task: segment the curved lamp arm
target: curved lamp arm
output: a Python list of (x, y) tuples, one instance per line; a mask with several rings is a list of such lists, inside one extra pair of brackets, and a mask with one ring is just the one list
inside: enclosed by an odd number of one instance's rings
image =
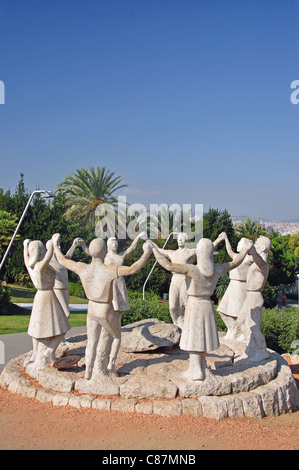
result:
[[(144, 283), (143, 288), (143, 300), (145, 300), (145, 287), (155, 267), (157, 263), (157, 260), (156, 260), (149, 273)], [(168, 236), (162, 248), (163, 250), (166, 245), (171, 235), (175, 234), (177, 235), (180, 233), (176, 232), (171, 232)]]
[(31, 194), (20, 219), (14, 233), (12, 237), (5, 253), (2, 260), (1, 259), (0, 270), (1, 271), (10, 249), (16, 236), (19, 229), (23, 220), (28, 209), (32, 199), (35, 194), (39, 193), (41, 197), (46, 198), (55, 197), (55, 195), (53, 192), (44, 190), (36, 190), (31, 193)]

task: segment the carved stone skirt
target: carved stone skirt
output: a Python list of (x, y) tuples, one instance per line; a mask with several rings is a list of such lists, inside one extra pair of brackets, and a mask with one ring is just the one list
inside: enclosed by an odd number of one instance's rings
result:
[(183, 328), (180, 343), (180, 349), (192, 352), (206, 352), (218, 349), (219, 345), (219, 340), (217, 327), (213, 305), (210, 298), (191, 296), (189, 296), (187, 303)]
[(227, 289), (223, 297), (218, 306), (217, 311), (226, 315), (233, 317), (238, 317), (242, 311), (243, 305), (246, 299), (247, 294), (246, 287), (246, 282), (244, 281), (237, 280), (231, 279)]
[(37, 339), (42, 338), (47, 338), (52, 337), (66, 333), (71, 328), (67, 318), (53, 290), (38, 290), (34, 298), (33, 306), (28, 330), (28, 334), (32, 337)]
[(130, 310), (129, 300), (128, 297), (127, 290), (125, 282), (124, 277), (119, 277), (113, 281), (113, 300), (112, 302), (114, 310), (123, 312), (129, 310)]

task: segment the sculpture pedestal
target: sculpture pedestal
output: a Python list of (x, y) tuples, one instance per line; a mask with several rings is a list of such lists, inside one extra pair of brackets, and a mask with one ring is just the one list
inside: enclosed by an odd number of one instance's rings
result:
[(188, 381), (181, 376), (188, 366), (188, 354), (176, 347), (167, 350), (159, 349), (152, 352), (137, 353), (120, 351), (116, 366), (118, 377), (113, 374), (107, 377), (94, 377), (89, 380), (84, 379), (86, 334), (68, 339), (69, 354), (81, 355), (81, 359), (76, 367), (62, 370), (49, 366), (38, 372), (36, 380), (32, 381), (22, 368), (26, 355), (19, 356), (7, 364), (0, 377), (0, 384), (15, 393), (34, 398), (40, 401), (49, 401), (58, 406), (70, 405), (77, 407), (90, 407), (98, 409), (151, 413), (167, 416), (176, 416), (182, 414), (191, 414), (195, 416), (204, 416), (219, 419), (235, 416), (248, 416), (258, 418), (291, 412), (299, 410), (299, 392), (289, 367), (284, 359), (277, 353), (269, 350), (270, 358), (258, 364), (249, 364), (243, 360), (237, 361), (242, 351), (242, 344), (231, 345), (220, 335), (220, 348), (207, 354), (208, 375), (205, 381)]

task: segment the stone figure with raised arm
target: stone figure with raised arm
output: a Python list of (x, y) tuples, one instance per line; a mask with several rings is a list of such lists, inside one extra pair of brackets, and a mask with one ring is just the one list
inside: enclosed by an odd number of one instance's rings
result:
[[(230, 281), (227, 289), (217, 308), (217, 309), (227, 328), (227, 333), (225, 338), (229, 340), (243, 340), (244, 338), (242, 326), (245, 320), (243, 306), (246, 300), (247, 294), (246, 286), (247, 274), (250, 267), (253, 261), (252, 257), (248, 253), (240, 265), (229, 272)], [(241, 238), (237, 246), (237, 252), (233, 251), (229, 240), (226, 233), (223, 232), (218, 238), (225, 241), (226, 249), (229, 256), (234, 260), (242, 250), (244, 241), (246, 242), (247, 238)]]
[[(55, 233), (52, 238), (55, 252), (59, 262), (68, 269), (74, 272), (80, 277), (86, 296), (89, 300), (87, 318), (87, 342), (85, 359), (86, 361), (86, 367), (85, 378), (89, 379), (95, 375), (102, 376), (108, 375), (107, 367), (110, 344), (108, 348), (101, 349), (99, 342), (102, 329), (103, 327), (111, 337), (118, 340), (114, 342), (116, 348), (121, 340), (121, 331), (119, 319), (114, 310), (112, 302), (113, 300), (113, 281), (122, 276), (133, 275), (143, 268), (151, 254), (152, 250), (148, 243), (144, 243), (143, 248), (144, 252), (140, 259), (130, 266), (125, 266), (105, 265), (104, 261), (106, 254), (106, 245), (104, 240), (97, 238), (91, 241), (88, 248), (92, 260), (90, 264), (68, 260), (61, 252), (59, 245), (60, 235)], [(97, 365), (95, 368), (95, 361), (97, 349), (101, 351), (101, 356), (97, 358)]]
[(246, 287), (247, 293), (246, 300), (244, 304), (245, 326), (245, 337), (247, 342), (247, 346), (245, 352), (245, 357), (251, 362), (259, 362), (268, 358), (269, 356), (264, 336), (260, 330), (262, 314), (262, 309), (264, 302), (262, 293), (269, 273), (268, 255), (271, 248), (271, 243), (270, 239), (264, 236), (260, 236), (250, 250), (249, 253), (254, 261), (248, 270), (246, 282)]
[[(103, 264), (107, 265), (122, 266), (125, 260), (136, 248), (140, 239), (147, 233), (141, 232), (135, 239), (129, 247), (123, 253), (118, 253), (118, 240), (114, 237), (110, 237), (107, 241), (107, 246), (108, 250)], [(115, 313), (118, 317), (118, 320), (121, 327), (121, 317), (123, 312), (130, 309), (129, 301), (124, 277), (119, 277), (113, 281), (113, 297), (112, 302)], [(108, 367), (108, 371), (116, 373), (115, 368), (115, 362), (120, 346), (118, 339), (114, 339), (112, 343), (109, 359)]]
[[(54, 292), (64, 311), (68, 318), (70, 314), (69, 309), (69, 289), (68, 270), (58, 262), (57, 258), (54, 252), (49, 265), (55, 272)], [(65, 256), (67, 259), (71, 259), (74, 253), (76, 248), (83, 244), (83, 240), (78, 237), (73, 242), (71, 246)], [(47, 250), (52, 242), (50, 239), (46, 245)]]
[(43, 243), (37, 240), (32, 241), (27, 239), (23, 242), (24, 248), (23, 252), (25, 264), (34, 285), (37, 290), (34, 299), (33, 306), (28, 329), (28, 334), (32, 336), (33, 344), (33, 353), (31, 358), (27, 360), (25, 366), (30, 366), (33, 371), (45, 367), (49, 364), (55, 362), (55, 352), (58, 346), (63, 339), (65, 334), (70, 328), (70, 326), (66, 315), (54, 292), (55, 274), (55, 270), (49, 265), (53, 255), (53, 245), (52, 241), (47, 242), (48, 249), (46, 249)]
[[(186, 280), (184, 275), (173, 271), (169, 289), (169, 310), (173, 323), (181, 328), (183, 327), (184, 315), (187, 298)], [(161, 254), (169, 259), (173, 263), (185, 264), (188, 263), (194, 263), (196, 256), (196, 250), (187, 247), (188, 235), (182, 232), (178, 236), (177, 241), (178, 245), (178, 249), (174, 250), (170, 250), (159, 248), (155, 243), (151, 241), (152, 246)]]
[[(183, 327), (185, 307), (188, 298), (187, 294), (186, 279), (184, 275), (174, 272), (173, 271), (169, 291), (169, 309), (171, 317), (174, 323), (182, 329)], [(177, 241), (178, 245), (178, 250), (168, 250), (160, 248), (153, 242), (151, 241), (152, 246), (161, 254), (167, 257), (172, 263), (185, 264), (193, 264), (196, 259), (196, 249), (191, 249), (187, 247), (188, 235), (183, 232), (178, 235)], [(213, 244), (215, 249), (223, 239), (222, 237), (218, 237)]]
[(219, 345), (219, 340), (213, 305), (210, 298), (214, 291), (217, 283), (220, 276), (238, 266), (243, 260), (253, 243), (249, 239), (244, 244), (243, 249), (233, 261), (224, 264), (214, 263), (214, 244), (210, 239), (202, 238), (196, 247), (197, 265), (172, 263), (164, 256), (155, 249), (153, 251), (158, 262), (167, 270), (180, 274), (185, 275), (187, 280), (187, 291), (188, 299), (185, 312), (185, 316), (180, 343), (180, 348), (189, 352), (190, 357), (188, 369), (185, 374), (186, 380), (204, 380), (207, 376), (205, 356), (208, 351), (218, 349)]

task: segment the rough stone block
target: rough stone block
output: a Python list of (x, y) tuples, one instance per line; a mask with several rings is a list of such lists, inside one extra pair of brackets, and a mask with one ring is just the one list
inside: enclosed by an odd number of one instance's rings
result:
[(82, 395), (80, 396), (74, 395), (69, 398), (69, 403), (67, 403), (71, 406), (78, 408), (84, 407), (89, 408), (92, 406), (92, 402), (94, 399), (95, 398), (88, 395)]
[(74, 387), (76, 390), (82, 393), (109, 396), (119, 396), (119, 385), (111, 380), (101, 380), (95, 379), (87, 380), (82, 378), (77, 380)]
[(243, 404), (243, 408), (245, 416), (256, 418), (261, 418), (265, 417), (265, 413), (263, 407), (262, 396), (255, 392), (244, 392), (239, 395), (239, 398), (241, 398)]
[(92, 408), (100, 410), (110, 410), (111, 404), (111, 400), (108, 399), (96, 398), (92, 401)]
[(218, 396), (229, 394), (231, 391), (231, 383), (227, 378), (207, 370), (206, 372), (207, 378), (203, 381), (193, 381), (187, 380), (181, 377), (182, 376), (173, 377), (172, 380), (178, 388), (180, 396), (186, 398), (198, 398), (202, 396), (213, 395), (220, 395)]
[(124, 397), (151, 398), (175, 398), (177, 394), (177, 388), (171, 381), (166, 378), (160, 377), (155, 377), (153, 380), (153, 377), (141, 376), (134, 375), (122, 385), (120, 387), (120, 395)]
[(182, 405), (180, 401), (179, 400), (175, 400), (167, 401), (158, 400), (153, 402), (153, 410), (154, 414), (155, 414), (167, 417), (172, 417), (177, 416), (182, 414)]
[(68, 405), (69, 401), (69, 399), (73, 396), (69, 394), (59, 393), (58, 393), (53, 395), (53, 399), (52, 400), (53, 406), (64, 406)]
[(21, 395), (28, 398), (35, 398), (38, 390), (38, 388), (36, 387), (31, 386), (30, 382), (25, 384), (23, 384), (20, 390)]
[(202, 406), (203, 416), (210, 418), (213, 418), (219, 420), (227, 418), (228, 414), (227, 405), (226, 401), (221, 397), (207, 396), (203, 396), (199, 398), (199, 400)]
[(65, 392), (69, 392), (73, 390), (74, 384), (74, 380), (67, 375), (56, 370), (56, 369), (50, 367), (46, 367), (48, 368), (43, 369), (38, 372), (38, 382), (42, 387), (51, 389), (56, 391)]
[(42, 389), (41, 388), (37, 390), (36, 396), (35, 398), (42, 403), (51, 402), (53, 401), (53, 396), (54, 398), (55, 393), (48, 390)]
[(202, 406), (199, 400), (190, 398), (191, 399), (186, 399), (182, 400), (182, 414), (186, 414), (196, 416), (201, 416), (202, 414)]
[(279, 403), (277, 389), (276, 387), (271, 386), (271, 384), (267, 384), (256, 389), (256, 393), (257, 393), (261, 396), (263, 409), (266, 416), (278, 416), (279, 414)]
[(222, 400), (226, 402), (227, 410), (228, 417), (234, 417), (243, 416), (243, 406), (242, 401), (238, 396), (230, 395), (229, 396), (221, 397)]
[(139, 321), (123, 327), (121, 331), (122, 337), (122, 350), (129, 352), (138, 352), (154, 350), (163, 347), (174, 347), (179, 343), (181, 332), (180, 328), (173, 324), (165, 323), (154, 318)]
[(111, 410), (114, 411), (118, 411), (131, 412), (135, 411), (135, 406), (137, 402), (137, 400), (128, 398), (129, 399), (124, 399), (116, 400), (111, 402)]
[(22, 378), (23, 379), (13, 377), (11, 381), (9, 382), (8, 386), (8, 390), (13, 393), (17, 393), (21, 394), (21, 391), (24, 386), (28, 386), (28, 383), (26, 379)]
[(149, 401), (145, 402), (140, 402), (136, 404), (135, 409), (136, 412), (146, 414), (152, 414), (153, 412), (153, 402)]

